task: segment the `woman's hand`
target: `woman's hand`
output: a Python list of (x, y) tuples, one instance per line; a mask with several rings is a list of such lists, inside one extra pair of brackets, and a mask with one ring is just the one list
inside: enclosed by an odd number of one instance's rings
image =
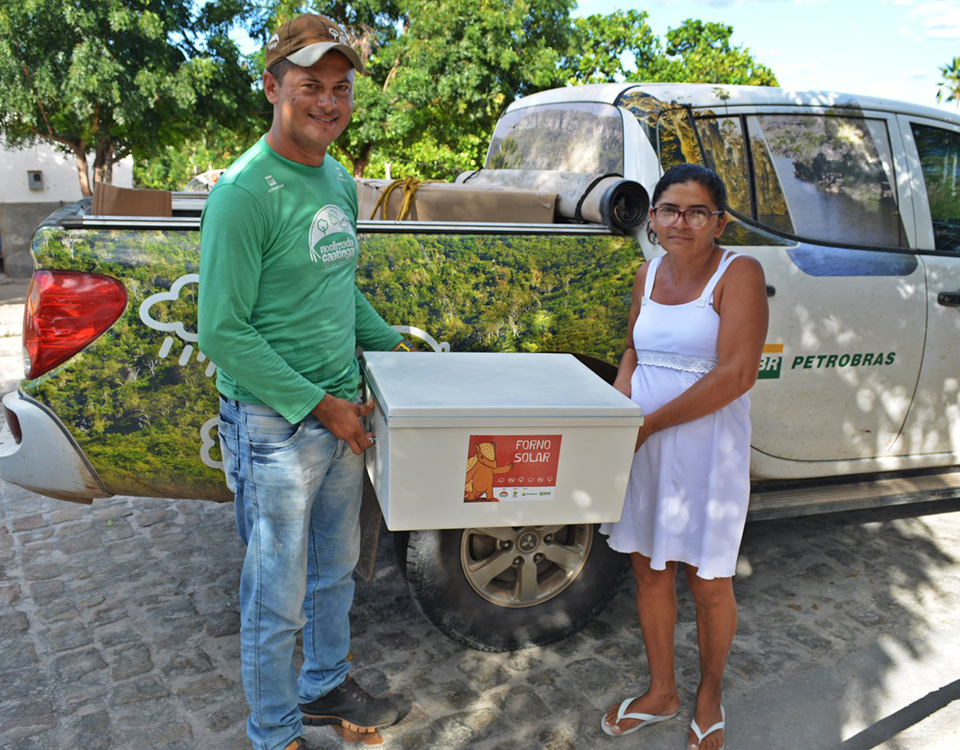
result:
[(643, 444), (654, 431), (650, 426), (649, 421), (645, 419), (644, 424), (639, 428), (635, 448), (635, 454)]

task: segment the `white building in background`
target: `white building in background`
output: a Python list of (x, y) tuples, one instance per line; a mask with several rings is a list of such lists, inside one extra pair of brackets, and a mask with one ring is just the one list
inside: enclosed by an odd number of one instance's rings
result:
[[(63, 154), (44, 141), (21, 149), (11, 149), (0, 140), (0, 248), (4, 272), (11, 276), (25, 277), (32, 273), (32, 261), (28, 252), (31, 237), (36, 227), (53, 211), (82, 197), (74, 157)], [(133, 187), (133, 159), (129, 157), (113, 166), (113, 183), (122, 187)], [(93, 153), (88, 156), (91, 182), (93, 178)]]

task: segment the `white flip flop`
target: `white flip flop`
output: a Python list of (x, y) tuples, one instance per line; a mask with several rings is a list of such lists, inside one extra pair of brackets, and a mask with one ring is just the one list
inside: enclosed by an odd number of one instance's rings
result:
[[(721, 714), (721, 721), (713, 725), (703, 732), (701, 732), (695, 720), (696, 719), (691, 720), (691, 727), (698, 739), (698, 745), (702, 743), (705, 738), (714, 732), (725, 728), (725, 712), (723, 706), (720, 706)], [(718, 750), (724, 750), (726, 737), (723, 743)]]
[(625, 713), (629, 704), (639, 696), (627, 697), (620, 705), (618, 711), (615, 725), (626, 719), (641, 721), (642, 723), (620, 732), (613, 732), (612, 725), (608, 725), (606, 721), (606, 712), (601, 719), (601, 728), (604, 733), (610, 736), (624, 736), (652, 724), (670, 719), (676, 716), (678, 712), (666, 715), (656, 715), (644, 713)]

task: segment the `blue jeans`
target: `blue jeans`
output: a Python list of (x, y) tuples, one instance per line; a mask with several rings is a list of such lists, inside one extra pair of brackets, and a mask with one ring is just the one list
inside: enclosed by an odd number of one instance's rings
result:
[[(363, 456), (354, 455), (347, 444), (333, 436), (312, 414), (298, 425), (292, 425), (269, 406), (220, 399), (219, 434), (227, 480), (235, 494), (237, 528), (247, 548), (240, 581), (242, 681), (249, 706), (248, 734), (256, 750), (280, 750), (303, 733), (298, 703), (311, 702), (341, 684), (349, 671), (349, 613), (355, 592), (352, 572), (358, 560), (360, 543), (359, 512), (362, 490)], [(302, 627), (304, 660), (298, 679), (294, 665), (295, 636)]]

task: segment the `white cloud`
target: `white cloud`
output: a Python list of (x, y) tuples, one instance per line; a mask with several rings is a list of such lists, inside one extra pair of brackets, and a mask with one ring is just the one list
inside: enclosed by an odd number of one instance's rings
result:
[(913, 42), (919, 43), (923, 41), (923, 37), (914, 29), (908, 26), (904, 25), (899, 28), (899, 34)]
[(922, 25), (927, 38), (960, 40), (960, 5), (954, 2), (947, 2), (943, 0), (935, 0), (931, 2), (921, 3), (910, 12), (921, 19)]

